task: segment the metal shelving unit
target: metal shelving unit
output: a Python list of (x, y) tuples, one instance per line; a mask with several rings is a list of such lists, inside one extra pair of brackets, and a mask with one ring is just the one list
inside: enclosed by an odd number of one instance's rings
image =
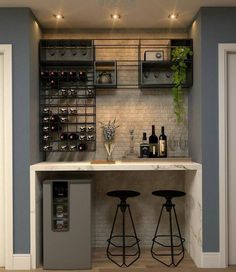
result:
[[(91, 151), (96, 151), (96, 90), (105, 88), (114, 89), (114, 88), (127, 89), (169, 88), (173, 87), (171, 65), (172, 67), (171, 52), (177, 46), (188, 46), (193, 50), (192, 39), (97, 39), (95, 40), (41, 40), (40, 45), (40, 145), (42, 151), (50, 152)], [(187, 80), (183, 87), (187, 88), (192, 86), (193, 78), (193, 58), (191, 55), (186, 61), (188, 67), (187, 74)], [(70, 136), (73, 132), (75, 135), (75, 140), (70, 140)], [(63, 133), (67, 135), (65, 140), (60, 138)]]

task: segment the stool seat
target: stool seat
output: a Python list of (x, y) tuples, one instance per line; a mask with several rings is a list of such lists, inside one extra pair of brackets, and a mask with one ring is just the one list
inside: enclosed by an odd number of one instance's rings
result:
[(140, 193), (136, 191), (128, 190), (114, 190), (116, 191), (111, 191), (107, 193), (108, 196), (113, 197), (117, 197), (123, 200), (125, 200), (130, 197), (136, 197), (140, 195)]
[[(134, 223), (131, 212), (130, 205), (125, 201), (129, 197), (135, 197), (140, 195), (140, 193), (135, 191), (127, 190), (116, 190), (105, 193), (109, 196), (120, 198), (120, 203), (118, 203), (115, 214), (109, 239), (107, 239), (108, 244), (107, 249), (107, 257), (114, 263), (120, 267), (127, 267), (131, 266), (134, 262), (138, 260), (140, 256), (140, 248), (139, 244), (140, 240), (137, 236)], [(129, 225), (130, 229), (126, 227), (128, 221), (130, 221)], [(117, 220), (118, 215), (121, 220)], [(118, 231), (114, 231), (117, 227)]]
[(151, 193), (153, 194), (153, 195), (161, 197), (165, 197), (166, 199), (170, 200), (175, 197), (181, 197), (186, 195), (186, 193), (181, 191), (173, 190), (158, 190)]

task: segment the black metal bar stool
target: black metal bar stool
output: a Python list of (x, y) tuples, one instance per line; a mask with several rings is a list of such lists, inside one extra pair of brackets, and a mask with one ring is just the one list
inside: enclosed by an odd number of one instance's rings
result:
[[(129, 197), (135, 197), (140, 195), (140, 193), (135, 191), (125, 190), (119, 190), (115, 191), (107, 192), (107, 196), (120, 198), (120, 202), (117, 206), (113, 222), (111, 231), (110, 236), (108, 240), (107, 253), (107, 257), (114, 263), (120, 267), (128, 267), (134, 263), (140, 256), (140, 248), (139, 243), (140, 241), (137, 236), (129, 204), (125, 201)], [(121, 213), (121, 225), (122, 233), (118, 235), (114, 235), (114, 229), (116, 225), (117, 217), (119, 210)], [(126, 235), (126, 226), (125, 224), (127, 219), (130, 219), (133, 233), (132, 235)], [(119, 257), (123, 258), (120, 263), (114, 259)], [(133, 253), (132, 249), (136, 246), (136, 249)], [(128, 218), (125, 217), (126, 213)], [(118, 252), (115, 251), (118, 250)]]
[[(163, 264), (169, 267), (173, 265), (173, 266), (177, 266), (181, 262), (184, 257), (184, 248), (183, 244), (185, 240), (182, 236), (181, 233), (176, 213), (175, 206), (172, 202), (172, 198), (177, 197), (183, 197), (186, 193), (181, 191), (169, 190), (159, 190), (152, 192), (152, 194), (159, 197), (163, 197), (167, 200), (162, 206), (155, 233), (152, 244), (151, 251), (152, 257), (154, 258)], [(169, 217), (169, 235), (158, 235), (158, 231), (162, 216), (164, 207), (168, 213)], [(166, 253), (158, 253), (160, 248), (170, 249), (170, 252)], [(178, 234), (176, 235), (173, 234), (173, 223), (176, 223)], [(160, 240), (164, 238), (170, 238), (170, 243), (165, 243)], [(170, 257), (171, 261), (168, 263), (163, 260), (163, 257)], [(174, 219), (172, 222), (172, 210), (174, 215)], [(176, 262), (176, 258), (178, 259)]]

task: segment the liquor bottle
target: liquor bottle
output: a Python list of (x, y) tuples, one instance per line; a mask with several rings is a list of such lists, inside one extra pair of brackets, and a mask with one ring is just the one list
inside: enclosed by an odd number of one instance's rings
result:
[(163, 157), (167, 157), (167, 138), (165, 134), (164, 133), (164, 126), (162, 126), (161, 129), (161, 133), (159, 137), (159, 156), (165, 158)]
[(85, 143), (80, 143), (78, 146), (78, 150), (81, 151), (85, 151), (87, 147)]
[(78, 139), (78, 135), (75, 133), (70, 133), (68, 138), (69, 138), (70, 141), (74, 141)]
[(158, 138), (155, 133), (155, 127), (156, 126), (152, 125), (152, 133), (149, 138), (149, 157), (152, 158), (158, 157)]
[(63, 132), (60, 136), (60, 140), (62, 141), (66, 141), (68, 138), (68, 133)]
[(149, 156), (149, 145), (147, 141), (146, 132), (144, 132), (143, 135), (142, 141), (140, 145), (140, 158), (148, 158)]

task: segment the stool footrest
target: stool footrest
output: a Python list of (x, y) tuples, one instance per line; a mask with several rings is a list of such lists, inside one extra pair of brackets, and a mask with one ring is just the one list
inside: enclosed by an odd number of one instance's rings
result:
[[(156, 235), (152, 240), (154, 243), (158, 244), (163, 247), (167, 247), (167, 248), (171, 247), (171, 245), (166, 245), (162, 243), (161, 242), (156, 240), (157, 238), (166, 237), (170, 238), (170, 235)], [(172, 235), (172, 237), (175, 237), (179, 239), (180, 240), (179, 244), (173, 245), (172, 246), (172, 247), (176, 248), (181, 246), (182, 244), (183, 243), (185, 242), (185, 238), (183, 238), (177, 235)], [(182, 243), (181, 242), (182, 239)]]

